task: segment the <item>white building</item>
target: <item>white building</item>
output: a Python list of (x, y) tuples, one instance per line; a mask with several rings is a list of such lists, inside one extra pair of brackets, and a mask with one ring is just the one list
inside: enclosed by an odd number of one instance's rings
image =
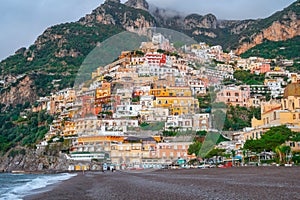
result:
[(169, 129), (178, 127), (179, 129), (177, 130), (182, 131), (192, 130), (193, 128), (193, 121), (192, 117), (186, 116), (168, 116), (167, 121), (165, 125), (165, 129), (167, 130), (171, 130)]
[(199, 95), (206, 94), (206, 83), (204, 82), (200, 79), (192, 79), (194, 80), (190, 80), (189, 79), (188, 84), (190, 87), (192, 91), (192, 94), (195, 95)]
[(130, 117), (137, 117), (140, 110), (142, 110), (142, 105), (118, 105), (116, 109), (116, 113), (113, 114), (114, 119), (115, 118)]
[(284, 87), (281, 86), (286, 85), (285, 80), (284, 82), (283, 78), (277, 78), (275, 79), (269, 79), (265, 80), (265, 85), (270, 89), (271, 95), (274, 99), (275, 98), (279, 96), (282, 96), (284, 92)]
[(141, 104), (143, 109), (146, 108), (151, 108), (153, 107), (153, 103), (154, 97), (153, 95), (148, 95), (150, 96), (140, 96), (140, 104)]
[(140, 116), (143, 121), (152, 122), (165, 122), (167, 118), (169, 115), (169, 109), (167, 108), (143, 108), (143, 109), (139, 111)]
[(164, 65), (165, 66), (151, 65), (145, 64), (140, 67), (139, 67), (137, 71), (139, 76), (156, 76), (160, 77), (171, 76), (179, 76), (180, 74), (179, 70), (177, 68), (171, 67)]
[(193, 115), (193, 130), (196, 131), (203, 130), (207, 131), (209, 130), (211, 126), (210, 125), (211, 121), (210, 123), (210, 114), (208, 113), (200, 113), (202, 114), (197, 114)]

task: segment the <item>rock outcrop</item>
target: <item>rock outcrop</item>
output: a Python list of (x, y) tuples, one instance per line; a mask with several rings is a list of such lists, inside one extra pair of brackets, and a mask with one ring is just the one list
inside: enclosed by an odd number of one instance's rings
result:
[[(237, 54), (240, 54), (259, 44), (260, 44), (267, 40), (272, 41), (282, 41), (293, 38), (300, 35), (300, 17), (299, 13), (300, 9), (300, 1), (298, 0), (297, 1), (282, 11), (278, 12), (271, 16), (265, 19), (261, 19), (253, 22), (246, 30), (247, 35), (242, 34), (239, 40), (239, 46), (236, 51)], [(250, 36), (249, 33), (253, 33)]]
[[(289, 20), (281, 22), (277, 21), (274, 21), (270, 27), (264, 29), (258, 33), (254, 34), (250, 37), (250, 39), (246, 37), (242, 37), (240, 40), (241, 45), (240, 45), (236, 51), (238, 55), (245, 52), (246, 51), (255, 46), (262, 43), (266, 40), (275, 41), (281, 41), (289, 39), (300, 35), (300, 21), (299, 16), (297, 20), (297, 18), (294, 13)], [(244, 39), (248, 40), (250, 42), (243, 42)]]
[[(218, 20), (213, 14), (203, 15), (193, 14), (185, 16), (181, 13), (174, 11), (152, 7), (144, 0), (128, 0), (124, 5), (118, 0), (106, 0), (104, 3), (87, 15), (76, 22), (57, 25), (46, 29), (42, 35), (38, 37), (34, 44), (27, 49), (23, 48), (17, 50), (15, 55), (7, 59), (3, 60), (0, 64), (0, 79), (2, 84), (6, 76), (13, 75), (16, 77), (21, 74), (30, 74), (33, 70), (36, 73), (49, 74), (49, 70), (54, 75), (73, 75), (80, 66), (80, 62), (95, 46), (108, 37), (118, 33), (124, 30), (132, 31), (152, 27), (162, 27), (184, 32), (198, 41), (203, 41), (213, 45), (220, 44), (225, 49), (236, 49), (236, 53), (240, 54), (257, 45), (267, 40), (276, 41), (285, 40), (300, 35), (300, 25), (299, 10), (300, 0), (298, 0), (282, 11), (278, 12), (266, 19), (252, 20)], [(23, 103), (27, 101), (32, 102), (38, 98), (37, 92), (29, 77), (19, 84), (14, 84), (14, 80), (7, 83), (13, 83), (12, 87), (7, 87), (1, 91), (0, 103), (8, 105), (13, 104)], [(53, 88), (48, 85), (43, 89), (47, 90)], [(75, 66), (75, 70), (68, 69), (69, 66)], [(46, 91), (48, 94), (53, 91)]]
[(203, 16), (197, 14), (193, 14), (191, 15), (187, 15), (189, 16), (185, 17), (184, 21), (186, 29), (200, 28), (211, 29), (216, 29), (217, 27), (217, 19), (214, 15), (210, 14)]
[(12, 155), (8, 153), (7, 154), (7, 155), (0, 158), (0, 172), (10, 172), (14, 170), (35, 171), (64, 171), (68, 170), (68, 165), (69, 161), (66, 158), (64, 154), (57, 153), (57, 155), (42, 155), (44, 154), (38, 153), (36, 150), (28, 149), (25, 150), (25, 154)]
[(151, 15), (151, 14), (144, 10), (149, 7), (146, 1), (137, 0), (129, 1), (125, 4), (121, 4), (118, 2), (109, 0), (111, 1), (107, 1), (99, 7), (92, 11), (92, 13), (87, 15), (79, 20), (79, 24), (80, 23), (84, 25), (93, 26), (97, 24), (116, 25), (120, 26), (129, 31), (136, 29), (142, 29), (152, 27), (156, 25), (156, 21)]
[(147, 1), (143, 0), (129, 0), (124, 4), (130, 7), (132, 7), (138, 9), (147, 10), (149, 9), (149, 5)]
[(28, 75), (21, 77), (7, 77), (7, 79), (12, 79), (7, 81), (12, 83), (11, 84), (11, 85), (4, 89), (1, 94), (0, 97), (0, 103), (9, 106), (9, 105), (24, 104), (25, 102), (29, 102), (32, 103), (37, 99), (37, 95), (35, 89), (33, 81)]

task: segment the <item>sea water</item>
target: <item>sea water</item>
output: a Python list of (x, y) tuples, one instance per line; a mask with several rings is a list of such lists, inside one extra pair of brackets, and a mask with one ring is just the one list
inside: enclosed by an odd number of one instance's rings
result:
[(70, 174), (66, 173), (60, 174), (16, 174), (0, 173), (0, 200), (17, 200), (21, 199), (26, 196), (29, 195), (38, 193), (42, 191), (47, 191), (46, 187), (60, 182), (68, 179), (74, 176), (76, 176), (76, 174)]

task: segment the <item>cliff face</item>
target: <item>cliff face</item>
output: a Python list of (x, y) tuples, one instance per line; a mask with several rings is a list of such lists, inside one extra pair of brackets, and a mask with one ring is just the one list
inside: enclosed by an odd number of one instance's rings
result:
[[(107, 0), (106, 2), (81, 19), (77, 22), (61, 24), (50, 27), (45, 30), (29, 48), (22, 48), (16, 51), (15, 55), (9, 57), (0, 63), (0, 79), (1, 83), (8, 76), (16, 77), (25, 74), (42, 74), (45, 79), (33, 80), (26, 79), (26, 81), (16, 86), (13, 80), (5, 80), (5, 85), (13, 85), (13, 87), (0, 88), (1, 95), (0, 102), (7, 105), (11, 104), (14, 106), (19, 103), (23, 104), (27, 101), (32, 103), (38, 98), (38, 94), (48, 94), (67, 87), (72, 87), (72, 81), (85, 57), (94, 48), (101, 42), (110, 37), (125, 30), (133, 31), (140, 28), (141, 29), (155, 26), (155, 19), (145, 10), (133, 8), (136, 7), (142, 7), (147, 8), (147, 4), (141, 0), (128, 1), (129, 6), (122, 4), (117, 0)], [(52, 81), (57, 79), (61, 81), (59, 86), (54, 89)], [(35, 85), (39, 85), (39, 89), (35, 91)], [(41, 93), (40, 89), (44, 90)]]
[(197, 14), (192, 14), (185, 17), (181, 13), (170, 12), (166, 10), (157, 8), (151, 10), (152, 13), (161, 26), (178, 30), (184, 32), (198, 40), (213, 44), (220, 44), (226, 49), (234, 49), (238, 55), (253, 47), (264, 42), (265, 40), (280, 41), (289, 39), (299, 35), (300, 28), (299, 25), (299, 17), (300, 9), (299, 10), (300, 1), (299, 0), (288, 7), (281, 11), (280, 11), (265, 19), (253, 20), (218, 20), (214, 15), (210, 14), (204, 16)]
[(196, 14), (188, 15), (185, 19), (184, 18), (185, 28), (189, 30), (195, 28), (215, 29), (217, 28), (217, 19), (214, 15), (210, 14), (203, 16)]
[(27, 102), (33, 103), (36, 99), (37, 97), (33, 81), (29, 76), (27, 76), (18, 79), (12, 80), (12, 84), (7, 88), (2, 91), (2, 93), (0, 97), (0, 103), (3, 104), (7, 105), (11, 104), (14, 105), (19, 104), (23, 104)]
[(243, 53), (249, 49), (257, 45), (262, 43), (266, 40), (273, 41), (281, 41), (296, 37), (300, 35), (300, 16), (296, 13), (291, 11), (284, 15), (280, 21), (275, 21), (268, 27), (264, 29), (259, 32), (254, 34), (249, 38), (249, 42), (243, 42), (243, 40), (247, 38), (245, 37), (241, 37), (240, 41), (241, 43), (239, 47), (237, 48), (236, 53), (239, 54)]
[(147, 1), (143, 0), (130, 0), (128, 1), (124, 4), (130, 7), (132, 7), (138, 9), (147, 10), (149, 9), (149, 5)]
[(0, 158), (0, 172), (10, 172), (14, 170), (35, 171), (46, 171), (50, 170), (59, 171), (64, 171), (68, 170), (68, 161), (63, 154), (59, 155), (60, 154), (54, 155), (43, 155), (34, 150), (26, 149), (26, 151), (25, 155), (20, 154), (18, 155), (11, 156), (7, 155), (3, 157)]
[(247, 28), (254, 24), (255, 20), (241, 20), (243, 21), (235, 20), (219, 20), (218, 23), (217, 27), (221, 29), (228, 29), (231, 34), (234, 35), (238, 35), (242, 33), (242, 32), (247, 30)]
[(129, 31), (136, 29), (140, 29), (152, 27), (156, 25), (155, 19), (146, 11), (145, 11), (148, 6), (144, 1), (139, 1), (135, 0), (133, 1), (129, 1), (126, 3), (127, 5), (122, 4), (116, 1), (107, 1), (102, 5), (94, 10), (91, 14), (86, 15), (84, 18), (80, 19), (79, 23), (90, 26), (93, 26), (97, 24), (118, 25)]
[[(282, 11), (278, 12), (266, 19), (254, 20), (218, 20), (213, 14), (203, 15), (193, 14), (186, 16), (178, 12), (158, 8), (149, 6), (145, 0), (129, 0), (124, 4), (120, 3), (120, 0), (106, 0), (104, 3), (87, 15), (76, 22), (57, 25), (49, 28), (40, 36), (37, 39), (33, 45), (28, 48), (22, 48), (17, 51), (15, 55), (3, 60), (0, 64), (0, 80), (3, 81), (7, 75), (17, 76), (21, 74), (29, 74), (33, 72), (39, 74), (50, 74), (51, 78), (45, 80), (49, 81), (38, 84), (44, 87), (45, 93), (55, 92), (50, 82), (55, 79), (62, 79), (62, 84), (58, 89), (72, 86), (72, 81), (85, 57), (92, 49), (104, 40), (124, 30), (134, 31), (139, 29), (157, 26), (168, 28), (183, 32), (200, 42), (201, 41), (214, 45), (218, 44), (222, 45), (224, 49), (234, 49), (238, 55), (266, 40), (276, 41), (285, 40), (300, 35), (299, 18), (300, 8), (299, 10), (300, 0), (297, 1)], [(27, 82), (17, 86), (12, 82), (8, 81), (6, 84), (13, 84), (13, 87), (6, 88), (2, 93), (0, 99), (0, 103), (17, 105), (17, 103), (32, 102), (37, 98), (37, 91), (31, 81), (27, 78)], [(39, 80), (33, 80), (36, 82), (42, 82)]]

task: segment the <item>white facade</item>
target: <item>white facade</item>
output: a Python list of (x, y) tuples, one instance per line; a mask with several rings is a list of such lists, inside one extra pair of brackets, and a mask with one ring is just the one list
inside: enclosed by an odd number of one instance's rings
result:
[(195, 95), (206, 94), (206, 90), (205, 83), (201, 80), (197, 79), (199, 80), (189, 80), (188, 83), (192, 91), (192, 94)]
[(281, 86), (285, 84), (285, 83), (283, 79), (284, 78), (276, 78), (278, 79), (274, 79), (266, 81), (265, 84), (270, 89), (271, 95), (274, 99), (275, 98), (282, 95), (284, 92), (284, 88)]
[(165, 129), (168, 130), (171, 128), (173, 128), (178, 127), (179, 129), (177, 130), (182, 131), (192, 130), (193, 126), (193, 121), (192, 117), (180, 116), (168, 116), (167, 121), (165, 125)]
[(144, 121), (153, 122), (165, 122), (167, 118), (169, 115), (169, 110), (166, 108), (145, 108), (147, 109), (143, 109), (140, 111), (139, 112), (140, 115), (142, 120)]
[(137, 117), (139, 112), (142, 108), (142, 105), (118, 105), (116, 111), (117, 112), (113, 114), (114, 119), (115, 118), (130, 117)]
[(148, 95), (150, 96), (141, 96), (140, 99), (140, 104), (141, 104), (143, 108), (151, 108), (153, 107), (153, 103), (154, 97), (153, 95)]
[(179, 76), (180, 74), (179, 70), (175, 68), (166, 66), (151, 65), (145, 64), (138, 68), (138, 72), (139, 76), (154, 76), (163, 77), (167, 75), (175, 76)]

